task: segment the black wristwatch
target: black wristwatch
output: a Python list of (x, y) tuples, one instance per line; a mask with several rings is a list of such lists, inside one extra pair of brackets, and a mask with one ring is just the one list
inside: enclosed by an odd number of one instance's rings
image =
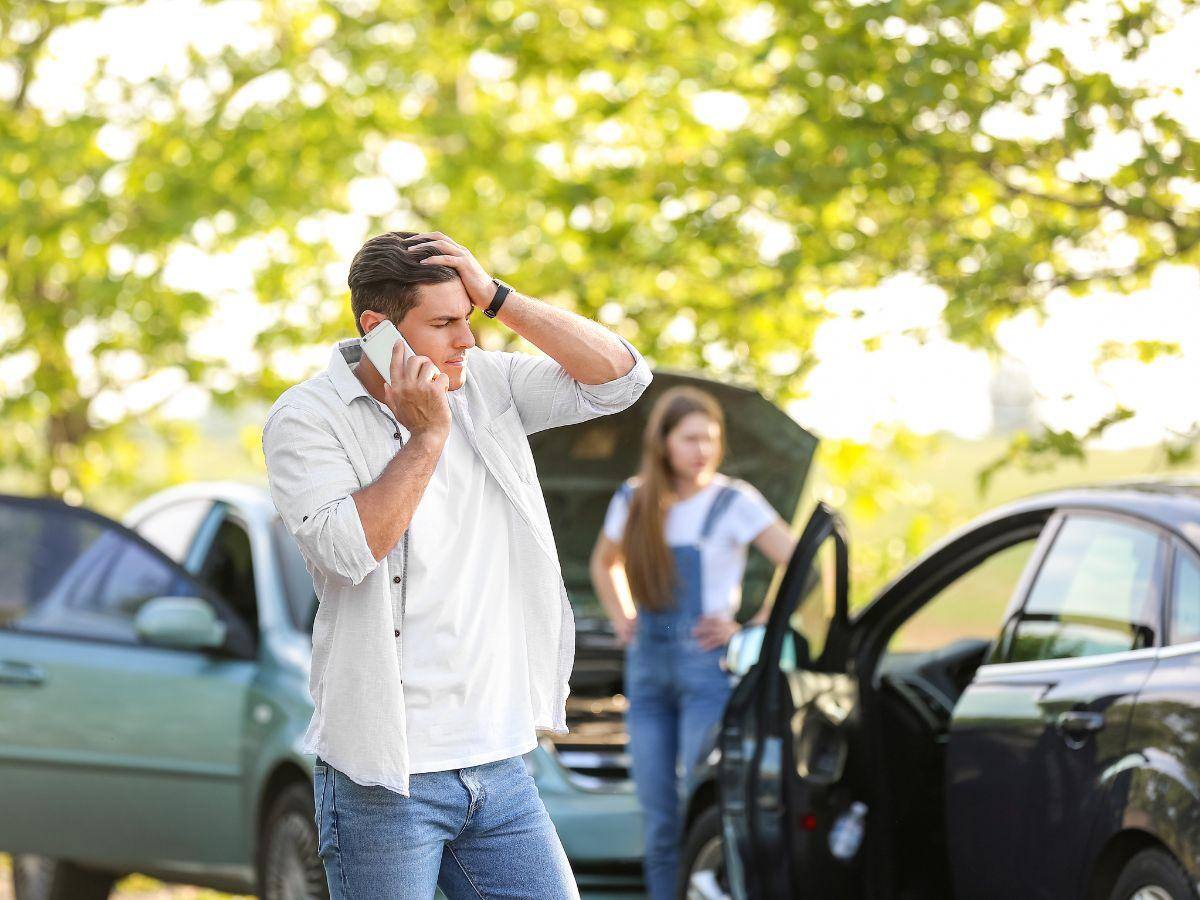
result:
[(484, 309), (484, 314), (490, 318), (495, 318), (509, 293), (513, 290), (510, 286), (496, 278), (492, 280), (496, 284), (497, 288), (496, 292), (488, 308)]

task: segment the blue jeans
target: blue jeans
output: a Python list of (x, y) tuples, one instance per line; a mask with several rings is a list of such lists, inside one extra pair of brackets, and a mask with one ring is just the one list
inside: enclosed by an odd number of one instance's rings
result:
[(411, 776), (409, 798), (380, 786), (364, 787), (318, 758), (315, 773), (316, 818), (319, 834), (318, 852), (324, 864), (332, 900), (430, 900), (439, 885), (450, 900), (489, 898), (526, 898), (530, 900), (578, 900), (579, 895), (563, 847), (522, 758), (516, 757), (475, 767)]
[(644, 868), (649, 900), (674, 900), (676, 896), (682, 828), (682, 786), (721, 717), (731, 689), (728, 676), (719, 667), (724, 648), (702, 651), (690, 633), (690, 624), (679, 623), (670, 636), (639, 631), (627, 652), (626, 687), (629, 702), (627, 721), (632, 768), (636, 792), (644, 814), (646, 842)]

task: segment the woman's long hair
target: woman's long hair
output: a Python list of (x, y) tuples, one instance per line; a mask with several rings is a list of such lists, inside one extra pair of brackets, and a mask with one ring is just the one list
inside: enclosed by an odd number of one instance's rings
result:
[(677, 576), (673, 557), (667, 543), (665, 531), (667, 513), (676, 497), (666, 438), (686, 416), (700, 412), (717, 423), (721, 434), (717, 462), (718, 466), (724, 451), (724, 418), (720, 405), (710, 394), (693, 387), (681, 386), (666, 391), (654, 404), (644, 432), (642, 458), (622, 540), (622, 549), (627, 580), (636, 605), (650, 611), (663, 611), (672, 607)]

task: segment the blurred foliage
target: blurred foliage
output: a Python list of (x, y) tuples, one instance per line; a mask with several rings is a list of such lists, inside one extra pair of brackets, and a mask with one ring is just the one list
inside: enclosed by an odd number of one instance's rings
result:
[[(814, 488), (815, 494), (838, 508), (850, 526), (852, 606), (857, 606), (869, 600), (886, 580), (964, 516), (964, 509), (952, 490), (944, 493), (935, 491), (930, 479), (932, 472), (920, 464), (944, 449), (948, 439), (937, 437), (918, 437), (902, 430), (878, 435), (870, 444), (845, 440), (825, 441), (819, 446)], [(959, 447), (961, 442), (949, 441)]]
[(1162, 356), (1177, 356), (1181, 354), (1181, 349), (1178, 343), (1157, 341), (1141, 340), (1132, 342), (1109, 341), (1102, 345), (1097, 363), (1105, 362), (1117, 359), (1133, 359), (1145, 364), (1149, 363)]
[(1019, 465), (1029, 472), (1046, 471), (1062, 459), (1083, 460), (1088, 442), (1099, 436), (1109, 427), (1133, 417), (1134, 411), (1119, 406), (1114, 410), (1102, 417), (1081, 435), (1068, 430), (1056, 430), (1045, 426), (1036, 436), (1025, 433), (1016, 435), (1005, 450), (979, 472), (977, 482), (980, 492), (986, 492), (995, 474), (1002, 469), (1014, 465)]
[[(1104, 66), (1083, 67), (1033, 34), (1034, 21), (1060, 21), (1071, 5), (1063, 0), (977, 4), (972, 0), (814, 0), (770, 5), (752, 0), (419, 2), (415, 0), (263, 0), (260, 41), (189, 56), (146, 81), (130, 81), (116, 59), (101, 59), (77, 108), (49, 115), (32, 99), (40, 62), (63, 28), (108, 13), (103, 3), (6, 1), (0, 9), (0, 69), (13, 77), (0, 124), (0, 364), (24, 363), (28, 371), (1, 400), (0, 465), (35, 473), (41, 488), (76, 499), (102, 484), (141, 477), (133, 427), (160, 427), (159, 409), (182, 390), (199, 387), (226, 403), (273, 397), (292, 380), (288, 359), (302, 347), (350, 333), (343, 271), (352, 249), (338, 244), (333, 227), (355, 199), (377, 212), (366, 227), (441, 227), (524, 291), (602, 319), (639, 342), (657, 364), (745, 378), (781, 402), (802, 392), (812, 337), (830, 290), (875, 284), (894, 272), (914, 272), (947, 289), (945, 320), (953, 338), (990, 348), (996, 325), (1060, 287), (1135, 289), (1161, 260), (1200, 261), (1200, 216), (1179, 198), (1195, 179), (1200, 148), (1147, 87), (1118, 83)], [(261, 264), (235, 326), (261, 330), (252, 359), (190, 353), (187, 339), (213, 311), (214, 297), (166, 278), (170, 254), (189, 247), (208, 255), (253, 250)], [(1188, 5), (1128, 0), (1100, 6), (1107, 46), (1134, 60)], [(1113, 131), (1133, 134), (1138, 150), (1106, 177), (1089, 177), (1072, 161)], [(1000, 109), (1022, 115), (1060, 108), (1059, 126), (1037, 136), (1001, 138), (984, 125)], [(1079, 262), (1106, 247), (1115, 233), (1135, 242), (1135, 259), (1117, 270)], [(126, 387), (150, 378), (161, 387), (153, 404), (123, 402)]]

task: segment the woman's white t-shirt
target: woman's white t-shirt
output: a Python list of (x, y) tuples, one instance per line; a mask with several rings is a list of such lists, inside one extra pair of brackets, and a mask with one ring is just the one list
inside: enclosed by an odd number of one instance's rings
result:
[[(779, 516), (758, 490), (748, 484), (718, 473), (706, 487), (694, 495), (671, 506), (667, 513), (666, 538), (668, 545), (701, 545), (702, 607), (704, 614), (732, 618), (741, 603), (741, 589), (749, 544)], [(628, 501), (619, 490), (609, 504), (603, 527), (604, 534), (615, 543), (621, 541), (628, 514)], [(707, 539), (702, 541), (700, 536), (705, 518), (719, 491), (731, 484), (737, 493), (717, 519)]]

